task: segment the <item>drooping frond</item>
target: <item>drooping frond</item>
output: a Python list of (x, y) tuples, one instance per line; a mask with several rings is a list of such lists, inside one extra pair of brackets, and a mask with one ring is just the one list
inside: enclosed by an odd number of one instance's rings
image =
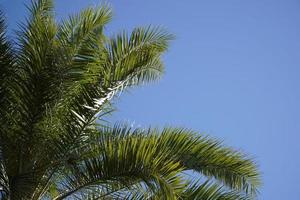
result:
[[(134, 194), (147, 195), (148, 197), (161, 199), (166, 198), (173, 199), (171, 198), (189, 197), (185, 195), (191, 194), (191, 200), (194, 195), (207, 195), (212, 194), (211, 199), (229, 199), (232, 197), (247, 198), (253, 195), (246, 189), (246, 186), (255, 189), (259, 186), (258, 182), (251, 181), (255, 176), (257, 181), (259, 180), (256, 167), (253, 163), (249, 163), (248, 159), (227, 148), (220, 145), (214, 146), (219, 142), (204, 137), (198, 136), (193, 132), (183, 129), (166, 128), (161, 131), (154, 129), (143, 130), (139, 129), (133, 130), (125, 126), (117, 126), (113, 128), (103, 128), (90, 134), (90, 139), (84, 142), (88, 144), (73, 151), (73, 159), (69, 161), (64, 170), (61, 180), (61, 187), (59, 190), (63, 192), (57, 197), (58, 199), (78, 194), (85, 194), (98, 188), (105, 187), (107, 192), (111, 195), (129, 195), (125, 192), (130, 192), (130, 185), (143, 184), (147, 189), (143, 192), (139, 191)], [(213, 177), (220, 182), (221, 186), (208, 183), (200, 186), (199, 184), (188, 187), (188, 182), (184, 180), (181, 174), (186, 170), (192, 170), (196, 171), (209, 178)], [(233, 183), (235, 180), (241, 187), (235, 187), (227, 183), (222, 176), (218, 176), (222, 168), (211, 162), (222, 156), (227, 161), (224, 165), (224, 171), (222, 172), (227, 174), (227, 179), (231, 178)], [(237, 172), (244, 166), (244, 171), (239, 172), (253, 177), (241, 177), (232, 167), (238, 163), (241, 165)], [(106, 189), (111, 187), (116, 184), (123, 184), (125, 188), (112, 192)], [(216, 169), (215, 175), (210, 174), (205, 171), (209, 164)], [(210, 146), (210, 153), (214, 155), (212, 160), (208, 160), (205, 151)], [(186, 162), (193, 156), (196, 156), (200, 162), (194, 162), (193, 158), (191, 163)], [(245, 179), (245, 182), (239, 183), (240, 179)], [(229, 163), (233, 164), (231, 168), (227, 167)], [(246, 168), (244, 163), (252, 166)], [(199, 157), (203, 157), (202, 161)], [(228, 153), (223, 154), (224, 151)]]
[(260, 179), (258, 170), (256, 165), (253, 160), (249, 158), (244, 154), (240, 152), (225, 147), (218, 141), (205, 138), (201, 138), (203, 142), (197, 142), (192, 151), (189, 155), (185, 155), (183, 159), (184, 164), (188, 169), (192, 169), (209, 177), (215, 178), (223, 183), (227, 186), (235, 190), (241, 190), (249, 194), (255, 195), (257, 193), (257, 189), (260, 185)]
[(197, 199), (212, 200), (250, 200), (252, 197), (245, 194), (242, 194), (238, 191), (229, 191), (224, 187), (212, 182), (213, 181), (208, 181), (202, 182), (198, 181), (188, 186), (186, 190), (181, 194), (180, 199), (185, 200), (193, 200)]
[[(132, 185), (141, 184), (148, 188), (148, 192), (153, 195), (163, 195), (172, 199), (185, 187), (184, 182), (178, 172), (183, 171), (179, 162), (172, 159), (173, 153), (166, 147), (161, 146), (158, 150), (158, 139), (155, 135), (144, 138), (138, 131), (136, 136), (131, 135), (130, 129), (124, 128), (116, 128), (100, 134), (97, 141), (90, 141), (96, 144), (91, 144), (92, 149), (88, 152), (84, 153), (83, 149), (79, 149), (77, 153), (83, 153), (77, 160), (75, 155), (73, 162), (68, 162), (69, 166), (65, 166), (64, 174), (61, 181), (65, 191), (57, 198), (61, 199), (64, 197), (70, 196), (77, 192), (82, 192), (107, 185), (112, 188), (116, 184), (121, 184), (125, 188), (124, 195)], [(123, 132), (128, 136), (119, 140), (109, 134), (120, 134)], [(119, 196), (121, 191), (115, 191), (112, 195), (118, 192)]]
[[(184, 129), (165, 128), (160, 134), (159, 144), (168, 145), (173, 152), (178, 152), (176, 155), (186, 170), (193, 170), (202, 174), (208, 177), (215, 178), (234, 190), (241, 190), (250, 194), (255, 194), (257, 188), (260, 184), (259, 172), (258, 172), (256, 164), (252, 160), (242, 153), (223, 146), (220, 142)], [(119, 137), (123, 135), (121, 134), (116, 136)]]

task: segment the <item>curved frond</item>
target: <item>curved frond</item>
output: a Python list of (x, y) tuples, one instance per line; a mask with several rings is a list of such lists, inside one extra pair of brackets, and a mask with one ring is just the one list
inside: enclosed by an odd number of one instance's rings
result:
[[(183, 170), (179, 162), (175, 160), (172, 160), (172, 152), (167, 147), (163, 148), (162, 145), (158, 150), (157, 137), (155, 136), (150, 136), (146, 139), (141, 135), (137, 135), (121, 140), (117, 140), (113, 138), (99, 141), (98, 145), (92, 150), (96, 152), (91, 152), (94, 156), (84, 159), (83, 155), (78, 157), (79, 161), (69, 162), (69, 170), (65, 171), (63, 176), (61, 185), (63, 185), (66, 191), (56, 199), (60, 199), (72, 195), (77, 192), (87, 190), (94, 186), (121, 184), (125, 186), (127, 189), (138, 183), (143, 183), (153, 194), (160, 195), (167, 197), (171, 199), (177, 196), (175, 195), (184, 189), (185, 183), (179, 173)], [(130, 129), (117, 129), (110, 130), (116, 132), (121, 131), (130, 134)], [(111, 134), (107, 132), (106, 134)]]
[[(160, 145), (169, 147), (170, 151), (177, 152), (174, 155), (174, 159), (179, 160), (186, 170), (194, 170), (208, 177), (217, 179), (229, 187), (235, 190), (240, 190), (254, 195), (260, 184), (260, 176), (255, 162), (243, 153), (230, 149), (232, 148), (225, 147), (218, 141), (205, 136), (200, 135), (192, 131), (183, 129), (165, 128), (160, 133), (154, 130), (150, 133), (159, 135), (159, 142), (157, 142), (158, 148), (161, 148)], [(124, 133), (119, 129), (119, 133), (115, 136), (120, 139), (124, 138)], [(110, 134), (112, 138), (115, 134)]]
[[(159, 135), (156, 142), (158, 150), (159, 149), (168, 147), (169, 151), (174, 152), (173, 159), (176, 161), (180, 162), (182, 166), (186, 170), (194, 170), (208, 177), (214, 178), (234, 190), (238, 190), (250, 194), (256, 194), (257, 189), (260, 185), (260, 176), (255, 162), (242, 153), (223, 146), (220, 142), (184, 129), (165, 128), (160, 133), (156, 130), (148, 131), (146, 138), (153, 135)], [(122, 140), (124, 133), (121, 130), (116, 137)]]
[[(182, 195), (207, 195), (212, 194), (211, 199), (229, 199), (232, 197), (243, 199), (253, 194), (244, 188), (249, 187), (255, 189), (259, 186), (257, 182), (253, 182), (252, 179), (255, 175), (255, 181), (259, 180), (256, 167), (254, 163), (236, 152), (222, 146), (216, 141), (200, 136), (186, 129), (166, 128), (161, 131), (157, 129), (150, 129), (146, 130), (138, 129), (134, 129), (124, 126), (116, 126), (113, 128), (100, 128), (99, 133), (95, 130), (91, 134), (87, 144), (74, 152), (72, 162), (69, 160), (68, 167), (63, 170), (62, 181), (61, 186), (66, 189), (59, 188), (64, 192), (56, 198), (61, 199), (63, 197), (72, 196), (79, 192), (84, 194), (94, 188), (98, 188), (104, 185), (125, 184), (125, 191), (130, 191), (129, 188), (139, 183), (143, 183), (148, 188), (145, 193), (135, 193), (148, 195), (149, 198), (178, 198)], [(217, 181), (226, 186), (220, 186), (215, 184), (207, 183), (201, 186), (199, 184), (188, 187), (188, 183), (181, 175), (183, 171), (192, 169), (208, 177), (213, 177)], [(228, 184), (227, 179), (223, 178), (222, 173), (226, 174), (228, 179), (231, 178), (233, 184), (242, 184), (237, 187)], [(213, 173), (207, 173), (213, 163), (217, 169)], [(224, 163), (217, 163), (216, 158), (221, 158), (228, 161)], [(206, 152), (207, 148), (211, 150), (208, 151), (213, 157), (207, 157)], [(237, 164), (241, 165), (240, 168), (233, 169)], [(124, 194), (121, 189), (117, 194)], [(197, 157), (198, 162), (191, 157)], [(241, 175), (235, 173), (240, 170)], [(228, 168), (230, 163), (232, 168)], [(245, 175), (254, 175), (249, 177)], [(246, 163), (247, 167), (243, 165)], [(216, 164), (225, 166), (218, 166)]]
[(188, 187), (181, 195), (180, 199), (185, 200), (193, 200), (197, 199), (212, 200), (249, 200), (252, 198), (251, 197), (244, 194), (242, 194), (238, 191), (229, 191), (223, 186), (221, 186), (211, 181), (206, 181), (202, 183), (196, 182)]
[(233, 150), (230, 148), (225, 147), (218, 141), (206, 138), (201, 138), (193, 148), (192, 152), (188, 155), (183, 158), (184, 165), (189, 169), (194, 170), (207, 176), (219, 180), (227, 186), (235, 190), (241, 190), (249, 194), (257, 194), (257, 189), (260, 185), (260, 178), (258, 170), (255, 162), (243, 153)]
[(105, 76), (107, 80), (104, 81), (108, 82), (112, 80), (124, 80), (124, 77), (128, 77), (128, 74), (132, 74), (129, 84), (136, 84), (142, 82), (146, 82), (150, 81), (155, 80), (160, 77), (164, 70), (162, 64), (160, 60), (161, 53), (167, 50), (169, 42), (173, 39), (173, 35), (158, 27), (152, 27), (150, 26), (146, 28), (135, 28), (129, 36), (125, 31), (110, 40), (106, 47), (107, 52), (109, 56), (109, 60), (111, 71), (107, 71), (110, 72)]

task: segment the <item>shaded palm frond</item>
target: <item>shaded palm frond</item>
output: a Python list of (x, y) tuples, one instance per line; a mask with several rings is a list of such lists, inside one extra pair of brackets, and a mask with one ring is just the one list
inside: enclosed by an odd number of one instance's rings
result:
[(0, 146), (0, 195), (1, 199), (7, 199), (10, 192), (9, 190), (10, 190), (9, 184), (9, 180), (5, 167), (4, 159), (2, 151), (2, 149)]
[(11, 46), (7, 40), (6, 35), (6, 28), (5, 19), (3, 14), (0, 10), (0, 101), (1, 105), (6, 101), (5, 99), (7, 98), (6, 93), (8, 92), (6, 89), (10, 80), (14, 73), (13, 72), (12, 64), (13, 62), (13, 57), (11, 49)]
[(53, 85), (51, 84), (52, 74), (52, 61), (51, 54), (53, 44), (53, 40), (56, 30), (54, 20), (52, 13), (52, 1), (43, 0), (39, 1), (32, 1), (32, 5), (29, 9), (31, 16), (28, 18), (27, 23), (21, 26), (22, 31), (18, 32), (19, 38), (14, 59), (14, 65), (12, 68), (14, 71), (14, 75), (18, 79), (10, 83), (11, 101), (11, 106), (9, 123), (11, 131), (5, 131), (5, 146), (3, 146), (3, 153), (5, 157), (7, 173), (10, 177), (11, 197), (12, 199), (24, 198), (31, 193), (37, 183), (38, 177), (37, 173), (30, 172), (39, 164), (35, 159), (35, 154), (44, 141), (47, 136), (41, 134), (38, 123), (39, 119), (43, 118), (46, 111), (47, 105), (51, 102), (53, 94)]
[(9, 121), (11, 113), (10, 112), (12, 105), (12, 98), (11, 100), (12, 96), (11, 89), (12, 91), (12, 85), (15, 81), (15, 73), (13, 67), (13, 63), (14, 57), (13, 55), (11, 46), (6, 37), (6, 29), (5, 18), (2, 12), (0, 10), (0, 106), (0, 143), (0, 149), (4, 145), (3, 142), (5, 139), (5, 132), (9, 130), (10, 125), (10, 121)]
[(194, 183), (189, 185), (186, 190), (182, 193), (180, 199), (187, 200), (203, 199), (208, 200), (250, 200), (251, 198), (252, 197), (245, 194), (243, 194), (239, 191), (231, 190), (231, 191), (227, 189), (223, 186), (218, 185), (218, 184), (208, 180), (209, 181), (202, 182), (198, 181)]

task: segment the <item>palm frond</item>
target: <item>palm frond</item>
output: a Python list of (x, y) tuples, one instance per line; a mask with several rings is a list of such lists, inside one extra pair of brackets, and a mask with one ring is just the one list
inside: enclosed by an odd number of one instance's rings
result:
[(16, 83), (16, 78), (14, 73), (13, 62), (14, 57), (12, 52), (12, 48), (6, 37), (6, 28), (5, 19), (3, 14), (0, 10), (0, 106), (0, 165), (0, 199), (8, 199), (10, 192), (9, 178), (7, 173), (6, 164), (6, 160), (3, 153), (3, 149), (7, 148), (8, 144), (6, 142), (7, 137), (6, 132), (9, 132), (9, 129), (11, 129), (10, 122), (10, 117), (11, 113), (10, 113), (12, 106), (12, 83)]
[(9, 189), (9, 180), (8, 176), (6, 172), (5, 166), (4, 159), (1, 146), (0, 147), (0, 195), (1, 199), (7, 199), (8, 196), (10, 192)]
[(164, 72), (163, 66), (160, 60), (161, 53), (167, 50), (169, 41), (173, 39), (173, 35), (170, 34), (163, 29), (158, 27), (152, 27), (150, 26), (146, 28), (135, 28), (129, 36), (125, 31), (110, 40), (106, 47), (107, 54), (109, 59), (107, 63), (111, 63), (110, 71), (106, 74), (105, 73), (106, 82), (113, 80), (124, 80), (124, 77), (128, 77), (128, 73), (132, 74), (130, 84), (136, 84), (140, 82), (156, 80)]
[(209, 177), (215, 178), (234, 190), (241, 190), (249, 194), (255, 195), (257, 193), (257, 189), (260, 185), (260, 181), (259, 172), (256, 165), (254, 161), (245, 154), (231, 149), (223, 146), (219, 141), (214, 140), (207, 138), (202, 138), (196, 144), (193, 148), (190, 154), (185, 156), (182, 160), (187, 168), (194, 170), (205, 175)]
[[(170, 37), (164, 33), (161, 33), (156, 29), (152, 31), (150, 29), (145, 31), (140, 30), (133, 31), (127, 52), (124, 52), (123, 59), (127, 58), (133, 62), (134, 58), (137, 60), (143, 57), (142, 61), (133, 63), (134, 65), (129, 67), (113, 62), (112, 58), (108, 56), (109, 52), (103, 51), (104, 49), (99, 46), (98, 47), (93, 46), (93, 50), (94, 54), (89, 56), (88, 61), (83, 64), (88, 63), (86, 67), (87, 69), (82, 80), (75, 83), (62, 101), (58, 103), (57, 116), (65, 127), (64, 130), (59, 131), (63, 134), (61, 137), (66, 137), (66, 142), (76, 146), (74, 142), (77, 138), (83, 135), (85, 128), (90, 126), (95, 120), (100, 111), (104, 111), (104, 105), (118, 92), (123, 90), (137, 80), (139, 82), (150, 77), (154, 68), (161, 68), (161, 63), (157, 62), (162, 50), (164, 50)], [(127, 45), (128, 41), (122, 41), (124, 40), (118, 42), (118, 46), (115, 46), (110, 49), (118, 48), (122, 48), (122, 46)], [(68, 147), (71, 146), (64, 143), (60, 146)]]
[[(10, 91), (12, 90), (12, 86), (11, 85), (16, 82), (16, 78), (14, 66), (14, 57), (11, 45), (9, 41), (7, 40), (6, 35), (6, 29), (5, 18), (2, 12), (0, 10), (0, 106), (0, 122), (1, 126), (0, 131), (0, 141), (4, 141), (2, 140), (5, 138), (2, 138), (5, 130), (8, 128), (8, 122), (7, 115), (10, 115), (10, 110), (12, 103), (11, 101), (12, 95)], [(1, 142), (0, 143), (1, 146)]]
[(0, 100), (1, 106), (5, 96), (4, 93), (7, 82), (6, 84), (8, 77), (11, 77), (13, 73), (12, 65), (13, 59), (11, 50), (11, 46), (8, 42), (6, 36), (6, 28), (5, 19), (3, 14), (0, 10)]
[[(160, 137), (159, 141), (157, 145), (169, 146), (170, 151), (179, 152), (173, 155), (177, 158), (173, 159), (180, 161), (186, 170), (193, 170), (202, 174), (208, 177), (214, 178), (225, 184), (229, 187), (236, 190), (241, 190), (247, 193), (255, 194), (257, 189), (260, 185), (260, 176), (255, 162), (243, 153), (231, 149), (222, 145), (222, 143), (217, 140), (212, 139), (206, 136), (203, 136), (191, 131), (183, 129), (166, 128), (160, 133), (154, 130), (152, 133), (157, 133)], [(115, 137), (121, 140), (124, 135), (123, 131), (119, 130)], [(115, 135), (111, 133), (111, 138)], [(110, 133), (115, 131), (106, 131)]]
[[(232, 148), (225, 147), (218, 141), (205, 136), (200, 135), (192, 131), (182, 129), (166, 128), (159, 132), (155, 130), (150, 131), (150, 135), (155, 134), (160, 136), (157, 142), (158, 149), (163, 149), (167, 146), (170, 151), (175, 152), (173, 159), (181, 163), (185, 170), (194, 170), (208, 177), (215, 178), (234, 190), (244, 191), (246, 193), (255, 195), (260, 184), (260, 176), (255, 162), (243, 153), (230, 149)], [(124, 135), (124, 130), (120, 129), (116, 137), (121, 140)], [(110, 133), (111, 137), (115, 135)], [(107, 131), (111, 133), (115, 131)]]
[(102, 5), (96, 8), (88, 8), (84, 10), (79, 14), (74, 15), (70, 16), (68, 20), (64, 20), (59, 27), (57, 35), (57, 41), (60, 45), (60, 48), (56, 50), (58, 50), (60, 61), (64, 68), (64, 82), (69, 81), (68, 83), (72, 85), (71, 82), (81, 81), (85, 73), (89, 72), (88, 64), (93, 61), (95, 61), (95, 54), (100, 52), (96, 52), (102, 50), (98, 47), (102, 46), (105, 39), (103, 32), (105, 26), (110, 20), (112, 16), (112, 11), (109, 5)]
[(198, 181), (190, 185), (187, 188), (181, 195), (180, 199), (187, 200), (203, 199), (208, 200), (249, 200), (252, 198), (246, 194), (242, 194), (238, 191), (231, 190), (231, 191), (227, 189), (223, 186), (221, 186), (213, 182), (208, 180), (209, 181), (202, 182)]
[(95, 156), (84, 158), (87, 156), (80, 155), (78, 161), (69, 162), (69, 170), (65, 170), (65, 174), (61, 180), (66, 190), (58, 199), (72, 195), (79, 191), (89, 190), (93, 186), (95, 187), (104, 184), (122, 184), (129, 187), (138, 183), (141, 182), (154, 194), (162, 194), (172, 199), (178, 192), (183, 190), (185, 184), (181, 177), (178, 173), (182, 170), (178, 161), (171, 160), (173, 152), (168, 151), (167, 147), (163, 148), (162, 145), (158, 150), (157, 145), (158, 138), (154, 135), (150, 136), (146, 139), (140, 133), (134, 136), (118, 140), (107, 135), (110, 134), (116, 134), (120, 131), (126, 134), (131, 134), (130, 129), (124, 128), (116, 128), (110, 131), (102, 134), (108, 139), (99, 141), (99, 142), (92, 151), (97, 151), (95, 152), (89, 152)]
[[(89, 199), (241, 199), (254, 197), (260, 180), (256, 164), (244, 154), (226, 147), (218, 141), (186, 129), (175, 128), (153, 129), (135, 129), (125, 125), (117, 125), (110, 127), (99, 124), (101, 117), (112, 111), (111, 101), (114, 96), (134, 86), (159, 79), (164, 71), (162, 55), (168, 48), (169, 43), (173, 36), (160, 27), (135, 28), (131, 33), (123, 32), (109, 38), (104, 35), (105, 27), (112, 17), (112, 11), (109, 5), (102, 5), (96, 8), (89, 8), (57, 24), (53, 13), (53, 0), (33, 0), (28, 8), (30, 15), (20, 29), (16, 46), (11, 46), (5, 35), (4, 16), (0, 13), (0, 161), (0, 199), (66, 199), (70, 198)], [(188, 170), (193, 170), (211, 181), (192, 184), (182, 175)]]
[[(74, 195), (78, 192), (85, 193), (104, 184), (125, 183), (125, 190), (129, 191), (130, 185), (143, 184), (148, 188), (145, 193), (140, 192), (139, 195), (144, 194), (152, 198), (173, 198), (178, 197), (182, 194), (186, 195), (190, 189), (185, 189), (189, 184), (182, 178), (181, 173), (191, 169), (201, 173), (209, 178), (212, 177), (218, 181), (227, 185), (228, 189), (223, 191), (218, 185), (212, 185), (207, 183), (201, 187), (191, 186), (194, 191), (194, 195), (208, 195), (208, 193), (216, 193), (213, 199), (220, 199), (236, 195), (242, 198), (244, 192), (246, 197), (253, 195), (245, 188), (248, 187), (255, 189), (259, 186), (257, 182), (253, 182), (251, 177), (237, 175), (234, 166), (241, 165), (237, 170), (245, 170), (240, 172), (247, 175), (252, 174), (258, 182), (257, 168), (246, 158), (241, 156), (236, 152), (222, 146), (216, 146), (219, 142), (197, 135), (193, 132), (185, 129), (166, 128), (161, 131), (157, 129), (132, 129), (126, 126), (118, 125), (112, 128), (102, 128), (98, 131), (94, 130), (90, 135), (89, 140), (85, 140), (85, 143), (90, 144), (78, 148), (73, 153), (73, 159), (68, 162), (69, 167), (65, 168), (62, 180), (65, 190), (58, 198)], [(221, 159), (220, 156), (225, 157), (224, 169), (221, 173), (221, 167), (215, 165), (223, 163), (215, 163), (215, 157)], [(239, 187), (232, 186), (223, 178), (222, 173), (227, 175), (227, 179), (231, 178), (232, 182), (236, 181)], [(208, 167), (212, 167), (212, 164), (214, 164), (215, 174), (207, 173)], [(210, 161), (206, 156), (207, 148), (212, 156)], [(193, 155), (199, 162), (195, 161), (192, 157)], [(245, 167), (245, 163), (252, 166)], [(241, 178), (246, 181), (239, 182)], [(231, 163), (231, 169), (227, 166)], [(224, 150), (227, 154), (223, 154)]]
[(53, 40), (56, 30), (54, 20), (52, 13), (52, 1), (48, 0), (42, 0), (38, 1), (32, 1), (32, 5), (29, 10), (31, 15), (28, 19), (26, 24), (22, 25), (20, 33), (18, 31), (19, 37), (18, 46), (14, 58), (14, 75), (18, 79), (9, 83), (9, 87), (11, 95), (10, 103), (11, 105), (9, 112), (9, 129), (5, 130), (4, 136), (5, 144), (2, 149), (4, 154), (6, 167), (8, 176), (11, 177), (10, 182), (11, 194), (10, 198), (16, 199), (25, 197), (31, 193), (37, 181), (38, 177), (37, 173), (30, 172), (40, 163), (35, 161), (35, 154), (42, 144), (45, 137), (38, 129), (38, 123), (39, 119), (43, 118), (46, 111), (47, 104), (51, 102), (54, 87), (51, 83), (51, 73), (52, 62), (50, 58), (53, 44)]

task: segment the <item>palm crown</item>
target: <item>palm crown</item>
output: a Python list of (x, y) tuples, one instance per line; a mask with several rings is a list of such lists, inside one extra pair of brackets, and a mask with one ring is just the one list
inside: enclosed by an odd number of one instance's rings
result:
[[(244, 199), (254, 198), (260, 183), (259, 175), (255, 163), (242, 153), (223, 146), (220, 142), (186, 129), (168, 127), (163, 129), (135, 129), (125, 125), (102, 126), (99, 120), (111, 109), (110, 100), (117, 93), (141, 83), (157, 80), (163, 72), (161, 57), (173, 36), (158, 27), (135, 28), (130, 34), (123, 32), (111, 38), (106, 37), (103, 32), (105, 25), (111, 20), (112, 14), (110, 7), (105, 5), (95, 8), (87, 8), (79, 14), (72, 16), (58, 24), (54, 21), (53, 2), (49, 0), (33, 1), (29, 9), (30, 15), (25, 24), (21, 25), (17, 41), (12, 45), (5, 36), (5, 23), (2, 14), (0, 24), (0, 193), (2, 199), (116, 199)], [(198, 173), (199, 180), (189, 178), (186, 172)]]

